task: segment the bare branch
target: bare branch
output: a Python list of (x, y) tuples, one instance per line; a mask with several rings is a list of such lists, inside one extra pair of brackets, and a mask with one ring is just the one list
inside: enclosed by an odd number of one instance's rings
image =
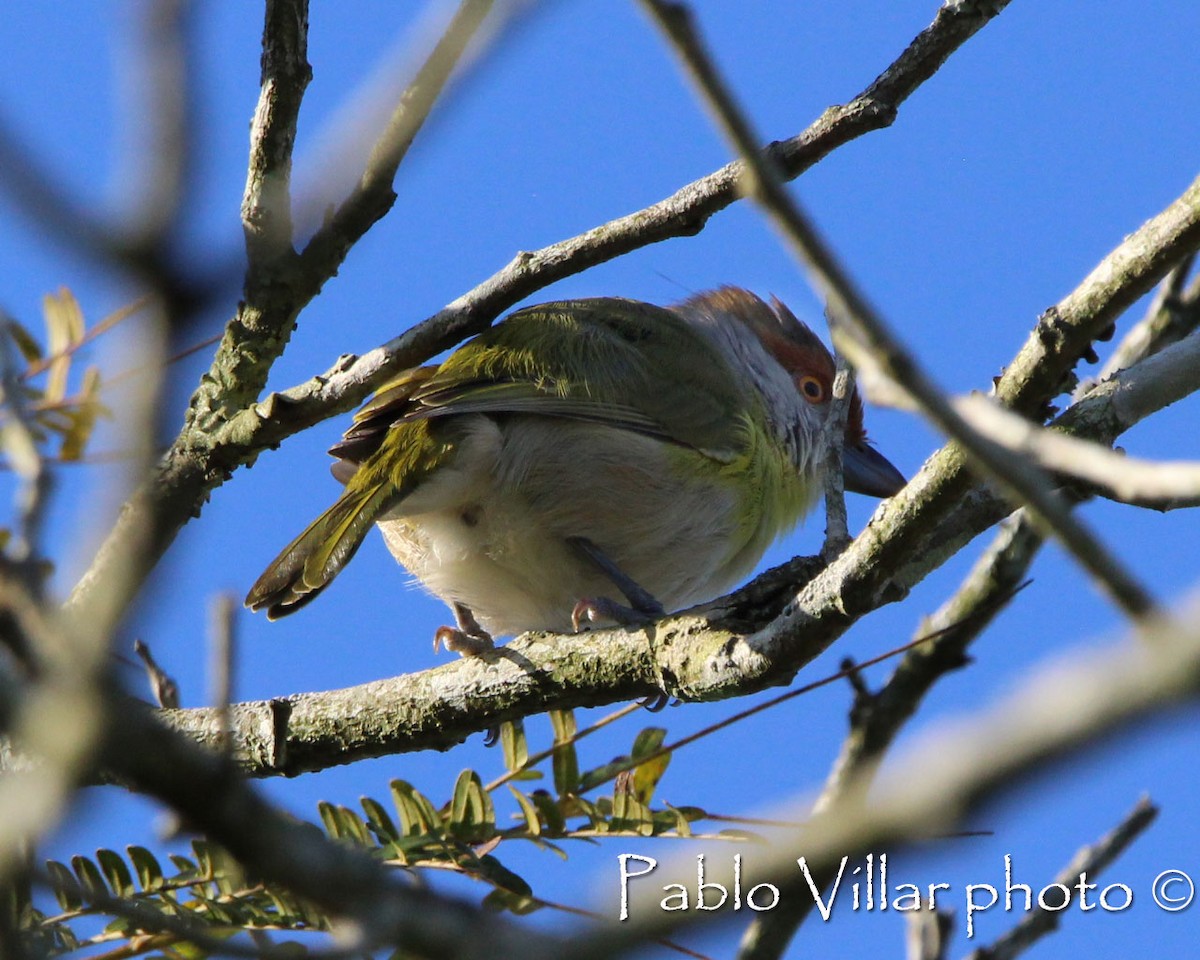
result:
[(301, 268), (317, 276), (332, 276), (350, 248), (370, 227), (390, 210), (395, 198), (392, 182), (400, 164), (493, 4), (493, 0), (461, 0), (456, 14), (397, 105), (388, 124), (372, 150), (359, 184), (301, 253)]
[[(1083, 481), (1109, 498), (1123, 502), (1163, 510), (1200, 505), (1200, 462), (1152, 462), (1125, 456), (1098, 444), (1037, 426), (980, 396), (966, 396), (955, 401), (955, 406), (962, 416), (984, 435), (1017, 454), (1031, 458), (1042, 469)], [(1191, 344), (1187, 361), (1191, 371), (1200, 368), (1200, 337), (1198, 333), (1179, 346)]]
[(1073, 433), (1082, 433), (1099, 442), (1109, 445), (1123, 432), (1151, 414), (1195, 392), (1198, 388), (1196, 374), (1200, 334), (1194, 334), (1155, 353), (1095, 385), (1051, 424)]
[(390, 180), (410, 141), (490, 4), (490, 0), (467, 0), (381, 137), (359, 187), (326, 229), (318, 234), (301, 256), (291, 251), (287, 155), (294, 141), (296, 114), (308, 75), (306, 56), (307, 6), (305, 0), (279, 0), (268, 5), (264, 41), (264, 90), (256, 116), (250, 173), (244, 204), (250, 260), (239, 314), (227, 327), (210, 368), (190, 400), (185, 426), (155, 471), (127, 503), (93, 563), (67, 601), (74, 610), (82, 607), (94, 585), (104, 582), (110, 558), (128, 552), (123, 545), (131, 536), (145, 540), (129, 587), (136, 590), (183, 525), (235, 467), (251, 461), (260, 449), (241, 448), (234, 463), (214, 445), (215, 435), (227, 429), (230, 417), (252, 404), (265, 383), (271, 365), (283, 352), (298, 314), (335, 271), (354, 241), (390, 206), (394, 196)]
[[(420, 363), (485, 328), (502, 311), (549, 284), (652, 243), (697, 234), (711, 216), (738, 200), (742, 164), (735, 162), (683, 187), (663, 201), (537, 251), (519, 253), (509, 265), (402, 335), (360, 357), (341, 357), (330, 369), (303, 384), (267, 398), (229, 423), (214, 440), (223, 461), (240, 463), (302, 429), (351, 409), (392, 374)], [(873, 83), (845, 105), (831, 107), (801, 134), (767, 148), (785, 176), (797, 177), (847, 141), (892, 124), (900, 105), (941, 66), (944, 61), (1007, 4), (1002, 2), (980, 5), (945, 3), (935, 19)]]
[(865, 702), (857, 704), (851, 719), (851, 729), (814, 808), (819, 811), (833, 804), (852, 780), (861, 784), (870, 781), (868, 773), (890, 745), (905, 723), (914, 715), (927, 691), (943, 676), (966, 665), (969, 645), (981, 634), (1018, 591), (1042, 540), (1023, 513), (1019, 512), (1006, 521), (988, 549), (980, 557), (957, 590), (934, 614), (922, 620), (916, 631), (918, 636), (932, 635), (932, 639), (908, 652), (883, 687)]
[[(1014, 595), (1043, 539), (1020, 511), (1004, 523), (1000, 532), (951, 598), (917, 627), (917, 635), (931, 638), (908, 651), (882, 688), (873, 694), (857, 697), (851, 712), (850, 729), (812, 810), (817, 815), (843, 802), (850, 786), (863, 790), (869, 788), (875, 768), (904, 725), (915, 714), (927, 692), (945, 675), (965, 665), (968, 646), (980, 635)], [(790, 911), (773, 911), (754, 918), (742, 939), (738, 960), (770, 960), (780, 956), (811, 911), (811, 900), (802, 900)]]
[(1184, 284), (1195, 260), (1195, 253), (1185, 257), (1163, 280), (1144, 318), (1125, 337), (1115, 349), (1097, 376), (1090, 381), (1082, 382), (1074, 395), (1078, 400), (1094, 385), (1188, 335), (1200, 325), (1200, 275), (1185, 291)]
[(248, 262), (247, 284), (255, 277), (264, 282), (270, 277), (275, 261), (292, 253), (291, 172), (298, 117), (303, 96), (312, 75), (307, 59), (308, 0), (267, 0), (262, 45), (260, 93), (251, 126), (248, 172), (241, 210)]

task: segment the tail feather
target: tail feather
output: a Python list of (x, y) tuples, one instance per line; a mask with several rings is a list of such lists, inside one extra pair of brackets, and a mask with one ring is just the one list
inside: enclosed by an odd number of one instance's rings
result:
[(246, 606), (255, 611), (266, 609), (268, 618), (274, 620), (294, 612), (315, 598), (336, 576), (354, 555), (376, 519), (388, 508), (394, 496), (389, 484), (384, 483), (376, 486), (347, 489), (337, 501), (282, 550), (253, 586), (244, 601)]

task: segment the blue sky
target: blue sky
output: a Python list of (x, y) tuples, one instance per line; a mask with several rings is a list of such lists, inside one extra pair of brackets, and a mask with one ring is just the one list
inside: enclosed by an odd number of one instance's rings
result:
[[(1197, 174), (1195, 37), (1200, 34), (1200, 9), (1175, 2), (1089, 5), (1017, 0), (904, 105), (894, 126), (847, 145), (808, 173), (793, 187), (882, 313), (947, 390), (984, 389), (1019, 348), (1039, 314), (1081, 280), (1104, 253), (1180, 193)], [(730, 159), (655, 32), (631, 2), (559, 0), (530, 17), (475, 66), (419, 138), (397, 181), (398, 201), (307, 311), (270, 384), (281, 390), (394, 336), (502, 267), (519, 250), (541, 247), (658, 200)], [(1162, 718), (1033, 781), (974, 820), (991, 837), (948, 841), (899, 855), (892, 868), (919, 882), (1002, 883), (1005, 853), (1035, 890), (1146, 793), (1164, 807), (1159, 821), (1105, 877), (1134, 887), (1135, 904), (1121, 914), (1067, 912), (1061, 931), (1028, 955), (1125, 956), (1154, 942), (1159, 956), (1191, 955), (1196, 908), (1171, 916), (1149, 902), (1148, 881), (1171, 866), (1200, 873), (1196, 711)], [(278, 549), (337, 495), (323, 452), (346, 425), (335, 419), (289, 441), (225, 485), (171, 548), (122, 643), (141, 636), (182, 685), (185, 706), (204, 703), (207, 605), (218, 590), (241, 596)], [(765, 139), (786, 138), (867, 85), (934, 16), (933, 0), (732, 4), (710, 1), (694, 5), (714, 53)], [(0, 36), (0, 114), (77, 195), (110, 208), (120, 199), (116, 66), (128, 56), (129, 7), (119, 4), (54, 5), (10, 0)], [(275, 624), (243, 614), (236, 694), (243, 700), (338, 687), (437, 665), (429, 640), (446, 612), (407, 583), (374, 536), (335, 585), (304, 613)], [(821, 782), (845, 731), (850, 690), (840, 683), (734, 727), (675, 757), (659, 796), (729, 814), (757, 814)], [(213, 0), (197, 12), (198, 183), (183, 246), (200, 263), (238, 249), (248, 124), (258, 92), (259, 5)], [(776, 294), (815, 325), (822, 315), (795, 266), (753, 209), (740, 205), (716, 216), (700, 236), (658, 244), (555, 285), (532, 299), (611, 294), (665, 303), (724, 282)], [(972, 668), (942, 682), (915, 727), (920, 729), (997, 698), (1042, 658), (1113, 638), (1121, 620), (1069, 560), (1049, 547), (1033, 570), (1034, 582), (978, 643)], [(311, 171), (333, 114), (412, 29), (414, 4), (314, 3), (309, 56), (315, 72), (300, 121), (297, 175)], [(0, 196), (0, 305), (33, 326), (45, 292), (70, 286), (92, 323), (136, 296), (136, 289), (66, 252)], [(503, 761), (474, 740), (446, 755), (387, 758), (264, 787), (284, 807), (311, 818), (318, 798), (354, 805), (360, 794), (386, 797), (388, 779), (401, 776), (440, 799), (464, 765), (497, 773)], [(1081, 512), (1161, 598), (1179, 599), (1196, 583), (1198, 520), (1186, 511), (1162, 516), (1097, 502)], [(904, 642), (964, 574), (986, 537), (917, 588), (907, 602), (867, 618), (799, 678), (823, 677), (847, 654), (862, 660)], [(621, 842), (596, 849), (572, 846), (570, 862), (521, 850), (500, 856), (539, 890), (576, 905), (613, 888), (618, 852), (664, 855), (675, 846)], [(118, 473), (110, 467), (64, 469), (49, 529), (63, 591), (79, 571), (77, 537), (96, 534)], [(146, 841), (153, 836), (153, 808), (110, 791), (89, 791), (53, 854)], [(836, 958), (903, 949), (898, 915), (843, 912), (804, 928), (802, 948)], [(1195, 458), (1197, 405), (1192, 397), (1122, 439), (1129, 452), (1152, 458)], [(626, 720), (614, 734), (583, 747), (585, 762), (600, 763), (627, 748), (639, 726), (664, 723), (677, 738), (747, 704), (692, 705)], [(911, 475), (940, 440), (911, 415), (870, 409), (867, 424), (880, 449)], [(820, 548), (820, 514), (772, 550), (765, 564)], [(207, 363), (204, 354), (178, 366), (169, 402), (179, 423), (189, 390)], [(682, 939), (713, 956), (730, 954), (737, 924)], [(115, 374), (134, 327), (88, 355)], [(205, 316), (196, 338), (218, 332), (236, 304), (235, 293)], [(976, 921), (984, 943), (1020, 918), (995, 910)], [(851, 523), (864, 524), (873, 504), (855, 499)], [(532, 743), (549, 737), (544, 720), (528, 722)], [(1141, 315), (1137, 307), (1120, 322), (1118, 336)], [(960, 909), (956, 950), (965, 953)]]

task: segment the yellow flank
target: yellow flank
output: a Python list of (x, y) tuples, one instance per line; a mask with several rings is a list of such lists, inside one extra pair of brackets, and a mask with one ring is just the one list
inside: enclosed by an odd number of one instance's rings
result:
[(681, 470), (704, 471), (718, 478), (718, 482), (735, 494), (738, 501), (736, 534), (729, 539), (729, 550), (725, 562), (730, 569), (749, 572), (772, 542), (793, 529), (813, 505), (819, 491), (809, 471), (798, 471), (785, 447), (767, 431), (765, 419), (745, 410), (738, 417), (738, 452), (732, 460), (724, 461), (697, 457), (696, 452), (681, 448), (675, 454)]

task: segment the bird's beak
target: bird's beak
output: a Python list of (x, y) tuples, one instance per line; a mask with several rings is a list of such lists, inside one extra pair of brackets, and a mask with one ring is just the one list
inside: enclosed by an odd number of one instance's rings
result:
[(907, 483), (906, 479), (885, 457), (864, 441), (848, 441), (843, 450), (844, 487), (848, 491), (881, 498), (893, 496)]

